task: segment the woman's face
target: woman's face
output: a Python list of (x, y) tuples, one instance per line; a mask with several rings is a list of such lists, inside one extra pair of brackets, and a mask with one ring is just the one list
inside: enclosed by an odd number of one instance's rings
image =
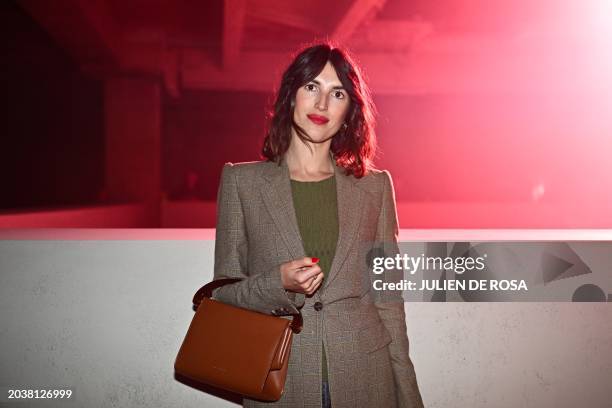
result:
[(342, 126), (350, 105), (350, 100), (347, 92), (343, 87), (332, 64), (328, 61), (321, 73), (314, 79), (298, 89), (295, 99), (294, 120), (314, 141), (322, 141), (334, 135)]

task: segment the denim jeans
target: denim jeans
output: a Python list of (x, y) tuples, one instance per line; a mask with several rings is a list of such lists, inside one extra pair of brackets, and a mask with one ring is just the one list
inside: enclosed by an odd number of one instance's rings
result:
[(327, 381), (323, 381), (322, 384), (322, 408), (331, 408), (331, 401), (329, 389), (329, 385)]

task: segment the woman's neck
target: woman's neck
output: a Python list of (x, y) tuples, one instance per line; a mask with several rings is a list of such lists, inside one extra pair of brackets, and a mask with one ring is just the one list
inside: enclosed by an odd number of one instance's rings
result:
[(329, 177), (334, 174), (334, 165), (330, 156), (330, 143), (314, 144), (307, 146), (299, 140), (294, 139), (291, 144), (284, 157), (288, 167), (291, 179), (299, 181), (318, 181)]

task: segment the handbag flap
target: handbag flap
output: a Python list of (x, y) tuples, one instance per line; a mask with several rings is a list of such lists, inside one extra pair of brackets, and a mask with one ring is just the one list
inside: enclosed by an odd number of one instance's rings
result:
[(231, 390), (241, 394), (252, 395), (262, 391), (270, 370), (278, 370), (282, 368), (283, 361), (289, 350), (292, 335), (289, 320), (225, 304), (205, 297), (198, 308), (189, 328), (176, 360), (175, 369), (178, 373), (204, 383)]

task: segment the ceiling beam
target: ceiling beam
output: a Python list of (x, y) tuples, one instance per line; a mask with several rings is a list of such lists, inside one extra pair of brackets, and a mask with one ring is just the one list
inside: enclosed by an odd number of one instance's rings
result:
[(411, 52), (426, 40), (428, 36), (434, 35), (434, 30), (433, 26), (430, 22), (422, 20), (374, 20), (361, 29), (357, 31), (351, 36), (350, 45), (352, 50), (356, 51), (397, 52)]
[(383, 6), (386, 0), (354, 0), (353, 3), (337, 24), (331, 38), (338, 43), (343, 43), (347, 41), (359, 26), (373, 19), (378, 12)]
[(110, 52), (116, 62), (121, 62), (122, 54), (122, 46), (123, 38), (118, 25), (110, 13), (106, 0), (74, 0), (81, 11), (87, 24), (94, 30), (105, 46)]
[(81, 64), (120, 65), (122, 57), (122, 34), (109, 11), (105, 0), (58, 0), (54, 1), (20, 0), (20, 5), (55, 39), (59, 46), (63, 48)]
[[(313, 12), (313, 6), (311, 2), (304, 1), (282, 0), (250, 0), (247, 6), (247, 14), (250, 19), (259, 20), (266, 23), (273, 23), (314, 33), (318, 33), (328, 28), (325, 24), (325, 19), (321, 18), (320, 14)], [(330, 7), (335, 3), (331, 2), (325, 6)]]

